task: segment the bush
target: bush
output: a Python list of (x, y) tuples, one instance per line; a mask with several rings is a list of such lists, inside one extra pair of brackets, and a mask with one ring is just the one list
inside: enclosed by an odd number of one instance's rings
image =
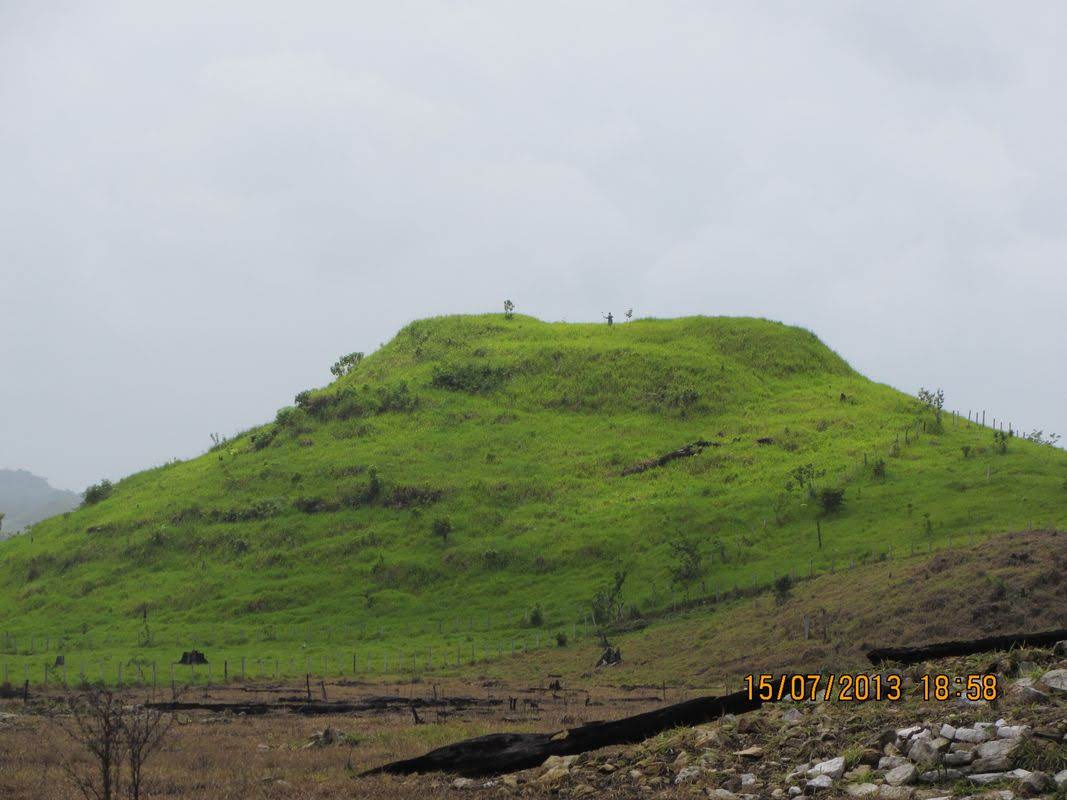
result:
[(776, 598), (779, 603), (783, 603), (790, 595), (793, 584), (792, 578), (787, 574), (785, 574), (774, 581), (774, 587)]
[(670, 542), (670, 548), (674, 561), (671, 567), (671, 575), (674, 582), (681, 584), (687, 584), (700, 577), (701, 573), (701, 557), (697, 543), (690, 538), (680, 537)]
[(872, 473), (873, 477), (879, 480), (884, 480), (886, 477), (886, 461), (880, 457), (872, 464)]
[(353, 352), (342, 357), (331, 366), (330, 370), (333, 375), (337, 377), (342, 377), (347, 375), (358, 366), (365, 356), (362, 352)]
[(561, 632), (557, 632), (555, 636), (557, 647), (566, 647), (568, 643), (568, 638), (565, 632), (559, 631)]
[(972, 449), (970, 445), (963, 445), (961, 449), (964, 459), (969, 459), (971, 455)]
[(817, 470), (811, 462), (794, 468), (790, 472), (785, 487), (787, 491), (791, 491), (795, 488), (805, 489), (806, 488), (810, 497), (814, 498), (816, 494), (814, 483), (815, 479), (821, 477), (825, 474), (825, 470)]
[(301, 427), (307, 422), (307, 413), (301, 408), (293, 406), (287, 406), (278, 410), (275, 421), (278, 425), (284, 427)]
[(105, 499), (111, 495), (113, 487), (112, 483), (108, 480), (104, 479), (97, 484), (93, 484), (86, 489), (83, 494), (83, 506), (93, 505)]
[(438, 365), (433, 369), (432, 385), (437, 388), (476, 394), (488, 393), (498, 388), (508, 377), (508, 370), (502, 367), (495, 367), (483, 364), (467, 364)]
[(529, 624), (534, 627), (541, 627), (544, 623), (543, 613), (540, 605), (536, 605), (530, 615), (529, 620)]
[(687, 408), (697, 403), (700, 399), (700, 395), (696, 390), (689, 386), (685, 386), (672, 391), (668, 399), (668, 405), (674, 408)]
[(628, 575), (627, 570), (615, 571), (613, 582), (596, 593), (591, 601), (591, 611), (594, 623), (599, 626), (607, 625), (615, 621), (621, 614), (622, 609), (621, 598), (622, 588)]
[(483, 561), (487, 569), (496, 569), (504, 567), (507, 561), (506, 557), (498, 551), (493, 548), (483, 552)]
[(380, 496), (382, 488), (382, 482), (375, 467), (370, 467), (368, 471), (369, 473), (369, 478), (365, 496), (366, 502), (372, 502)]
[(418, 398), (410, 393), (406, 382), (401, 382), (393, 386), (384, 386), (376, 389), (376, 413), (395, 412), (408, 412), (414, 410), (418, 405)]
[(437, 517), (432, 524), (432, 531), (433, 535), (441, 538), (443, 542), (447, 543), (448, 537), (453, 532), (453, 526), (451, 520), (446, 517)]
[(275, 500), (265, 498), (248, 507), (234, 507), (227, 509), (218, 509), (210, 511), (207, 516), (211, 521), (233, 523), (272, 518), (281, 512), (281, 504)]
[(320, 497), (298, 497), (292, 502), (295, 508), (303, 513), (310, 514), (334, 511), (338, 510), (339, 504)]
[(277, 434), (277, 428), (273, 426), (267, 426), (259, 431), (250, 435), (250, 440), (254, 450), (262, 450), (271, 444)]
[(351, 388), (343, 388), (339, 390), (311, 391), (300, 392), (295, 399), (297, 407), (319, 420), (331, 419), (342, 420), (389, 412), (406, 412), (414, 410), (418, 405), (418, 397), (410, 393), (406, 382), (400, 382), (394, 385), (380, 386), (375, 388), (365, 385), (359, 389)]
[(405, 486), (396, 486), (389, 493), (383, 503), (387, 508), (404, 509), (433, 504), (441, 498), (442, 494), (441, 490), (431, 487)]
[(918, 394), (918, 399), (921, 407), (933, 411), (934, 417), (933, 424), (926, 429), (930, 433), (939, 434), (943, 432), (942, 415), (942, 410), (944, 406), (944, 392), (940, 388), (935, 391), (930, 391), (920, 387)]
[(367, 484), (363, 487), (345, 492), (341, 495), (340, 505), (350, 508), (357, 508), (374, 503), (382, 495), (382, 482), (375, 467), (369, 467)]
[(834, 488), (822, 488), (818, 494), (818, 500), (824, 514), (830, 514), (839, 511), (844, 504), (844, 498), (845, 490)]

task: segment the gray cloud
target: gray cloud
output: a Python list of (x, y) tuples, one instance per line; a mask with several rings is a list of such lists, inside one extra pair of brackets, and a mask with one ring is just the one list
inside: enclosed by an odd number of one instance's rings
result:
[(298, 390), (327, 381), (327, 366), (341, 351), (373, 349), (413, 316), (495, 309), (509, 296), (525, 311), (548, 319), (588, 320), (633, 306), (639, 315), (757, 314), (811, 327), (862, 371), (906, 390), (942, 384), (953, 407), (983, 408), (1028, 426), (1067, 429), (1062, 323), (1067, 249), (1067, 111), (1058, 98), (1067, 67), (1060, 40), (1067, 12), (1054, 2), (1015, 9), (996, 4), (488, 3), (189, 3), (8, 3), (0, 7), (0, 358), (3, 367), (0, 466), (25, 467), (72, 488), (202, 450), (210, 431), (231, 432), (268, 418)]

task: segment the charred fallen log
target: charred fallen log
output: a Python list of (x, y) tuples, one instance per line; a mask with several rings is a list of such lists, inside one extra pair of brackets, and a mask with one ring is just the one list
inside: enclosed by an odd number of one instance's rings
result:
[(708, 447), (720, 447), (720, 442), (697, 440), (678, 449), (657, 457), (626, 468), (621, 472), (624, 476), (643, 472), (654, 468), (663, 466), (674, 460), (697, 455), (704, 449)]
[(408, 698), (397, 696), (370, 697), (359, 702), (335, 702), (309, 701), (299, 698), (284, 698), (271, 702), (222, 702), (174, 701), (146, 703), (147, 708), (168, 712), (197, 710), (218, 713), (242, 713), (252, 715), (260, 715), (272, 712), (287, 712), (314, 715), (343, 714), (348, 713), (401, 711), (407, 713), (409, 708), (434, 708), (460, 710), (474, 707), (499, 705), (502, 701), (493, 699), (482, 699), (467, 697), (452, 697), (436, 699)]
[(947, 657), (956, 657), (994, 651), (1007, 650), (1017, 647), (1049, 647), (1060, 641), (1067, 640), (1067, 628), (1037, 633), (1025, 633), (988, 637), (979, 639), (942, 642), (919, 647), (877, 648), (868, 652), (867, 657), (873, 664), (878, 665), (884, 662), (895, 662), (903, 664), (910, 664)]
[(746, 691), (719, 697), (703, 697), (611, 722), (598, 722), (554, 733), (514, 733), (492, 734), (462, 741), (436, 749), (420, 757), (390, 763), (362, 773), (368, 775), (384, 773), (405, 774), (445, 771), (467, 776), (477, 776), (511, 772), (539, 765), (552, 755), (572, 755), (612, 745), (636, 743), (675, 727), (696, 725), (713, 720), (725, 714), (740, 714), (759, 709), (764, 702), (749, 697)]

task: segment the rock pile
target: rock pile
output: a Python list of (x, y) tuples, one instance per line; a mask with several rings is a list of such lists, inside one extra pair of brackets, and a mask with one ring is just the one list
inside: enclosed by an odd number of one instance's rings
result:
[[(1055, 663), (1054, 651), (1046, 651), (1026, 666), (1034, 673), (1010, 681), (1002, 675), (1003, 697), (995, 702), (924, 702), (916, 694), (914, 675), (904, 681), (910, 690), (906, 699), (896, 702), (839, 703), (823, 702), (770, 704), (753, 713), (667, 734), (626, 750), (550, 758), (541, 768), (492, 780), (458, 780), (451, 784), (455, 789), (489, 789), (509, 796), (579, 798), (608, 797), (705, 797), (721, 800), (869, 797), (908, 800), (957, 800), (964, 797), (998, 798), (1067, 797), (1067, 688), (1061, 688), (1061, 675), (1067, 680), (1067, 662)], [(925, 666), (918, 672), (968, 674), (978, 669), (973, 659)], [(1035, 666), (1038, 659), (1046, 661), (1046, 669)]]

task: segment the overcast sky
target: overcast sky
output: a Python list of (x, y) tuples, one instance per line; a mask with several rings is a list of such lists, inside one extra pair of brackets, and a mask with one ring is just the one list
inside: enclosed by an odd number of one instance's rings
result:
[(943, 385), (950, 405), (1067, 433), (1064, 302), (1067, 291), (1067, 5), (1052, 3), (448, 2), (0, 2), (0, 467), (25, 468), (72, 489), (203, 451), (213, 430), (227, 434), (268, 419), (299, 390), (329, 382), (328, 365), (342, 352), (374, 349), (413, 317), (499, 309), (505, 296), (542, 319), (590, 320), (633, 306), (636, 316), (759, 315), (809, 327), (866, 375), (905, 390)]

